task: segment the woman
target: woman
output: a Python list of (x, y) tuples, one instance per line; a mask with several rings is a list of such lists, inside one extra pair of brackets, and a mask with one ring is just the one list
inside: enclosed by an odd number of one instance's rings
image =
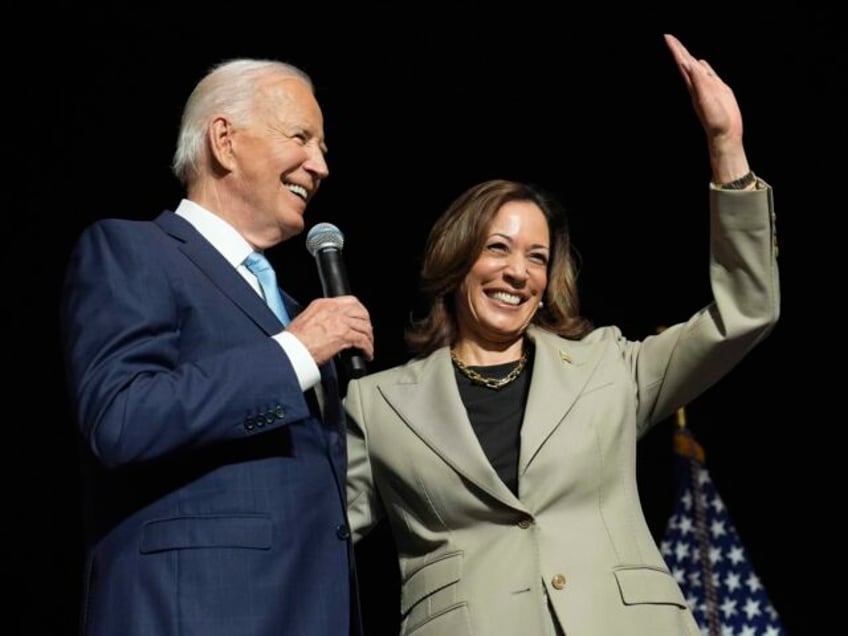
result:
[(696, 61), (674, 37), (665, 37), (683, 75), (708, 139), (713, 175), (711, 190), (711, 279), (715, 299), (688, 321), (639, 342), (626, 340), (615, 326), (594, 329), (580, 316), (568, 232), (562, 214), (550, 199), (533, 187), (506, 181), (487, 181), (468, 190), (449, 207), (430, 232), (422, 270), (422, 289), (431, 301), (429, 315), (409, 328), (407, 340), (419, 356), (405, 365), (350, 382), (345, 404), (350, 418), (348, 492), (349, 515), (356, 540), (386, 515), (400, 556), (402, 633), (418, 636), (615, 635), (677, 636), (700, 633), (681, 593), (655, 545), (640, 506), (636, 480), (636, 441), (654, 424), (694, 398), (731, 369), (771, 329), (778, 317), (778, 286), (770, 187), (750, 172), (742, 144), (741, 117), (733, 94), (705, 62)]

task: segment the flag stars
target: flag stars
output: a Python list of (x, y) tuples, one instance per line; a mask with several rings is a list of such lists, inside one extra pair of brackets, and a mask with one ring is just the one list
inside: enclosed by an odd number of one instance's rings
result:
[(720, 520), (716, 519), (711, 525), (711, 533), (714, 538), (718, 538), (726, 535), (726, 531), (724, 522)]
[(716, 546), (710, 548), (709, 553), (709, 558), (712, 564), (715, 565), (723, 560), (722, 552), (720, 548)]
[(725, 579), (725, 585), (729, 591), (734, 592), (741, 587), (741, 583), (739, 575), (734, 572), (730, 572)]
[(728, 557), (734, 565), (738, 565), (744, 561), (744, 556), (742, 548), (739, 546), (735, 546), (730, 549), (728, 553)]
[(760, 603), (753, 599), (749, 599), (744, 606), (743, 610), (749, 620), (752, 620), (754, 617), (761, 616)]
[(689, 585), (693, 588), (697, 588), (701, 586), (701, 576), (699, 570), (694, 570), (688, 575)]
[(730, 618), (736, 615), (738, 611), (736, 606), (737, 602), (734, 600), (729, 598), (724, 600), (720, 607), (721, 611), (725, 618)]
[[(759, 579), (753, 571), (747, 555), (713, 481), (703, 465), (685, 461), (675, 508), (668, 522), (665, 535), (659, 543), (661, 552), (699, 627), (703, 636), (718, 636), (709, 631), (708, 616), (718, 614), (720, 627), (717, 633), (723, 636), (786, 636), (777, 613), (771, 604)], [(694, 515), (697, 507), (699, 515)]]
[(752, 592), (756, 592), (762, 589), (762, 586), (758, 578), (752, 571), (746, 580), (746, 584), (751, 591)]

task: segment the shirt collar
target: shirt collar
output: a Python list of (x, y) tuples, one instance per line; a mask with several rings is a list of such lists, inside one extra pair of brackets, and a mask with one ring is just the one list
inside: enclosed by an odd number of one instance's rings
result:
[(187, 199), (182, 199), (175, 213), (186, 220), (208, 241), (216, 248), (233, 267), (239, 267), (248, 255), (254, 251), (253, 247), (240, 235), (236, 229), (220, 217), (196, 203)]

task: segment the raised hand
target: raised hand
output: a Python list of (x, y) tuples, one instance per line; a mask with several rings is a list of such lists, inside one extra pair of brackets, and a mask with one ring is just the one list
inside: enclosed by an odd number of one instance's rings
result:
[(714, 183), (725, 183), (745, 175), (749, 169), (742, 142), (743, 128), (741, 112), (732, 89), (725, 83), (707, 61), (693, 57), (679, 40), (668, 33), (664, 37), (689, 91), (695, 111), (707, 136)]

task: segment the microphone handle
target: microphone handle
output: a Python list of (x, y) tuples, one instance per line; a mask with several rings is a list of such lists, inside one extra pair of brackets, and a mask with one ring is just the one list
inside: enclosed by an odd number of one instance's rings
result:
[(364, 357), (357, 349), (345, 349), (340, 354), (349, 378), (358, 378), (367, 374), (367, 369)]
[(316, 258), (318, 262), (319, 275), (323, 291), (325, 297), (334, 297), (351, 294), (350, 286), (347, 278), (346, 271), (340, 250), (333, 248), (325, 248), (319, 250), (316, 254)]
[[(319, 275), (323, 291), (325, 297), (334, 297), (352, 294), (350, 287), (340, 249), (332, 248), (325, 248), (317, 250), (315, 257), (318, 263)], [(365, 359), (358, 349), (344, 349), (339, 354), (345, 366), (349, 377), (356, 378), (366, 375), (367, 371)]]

